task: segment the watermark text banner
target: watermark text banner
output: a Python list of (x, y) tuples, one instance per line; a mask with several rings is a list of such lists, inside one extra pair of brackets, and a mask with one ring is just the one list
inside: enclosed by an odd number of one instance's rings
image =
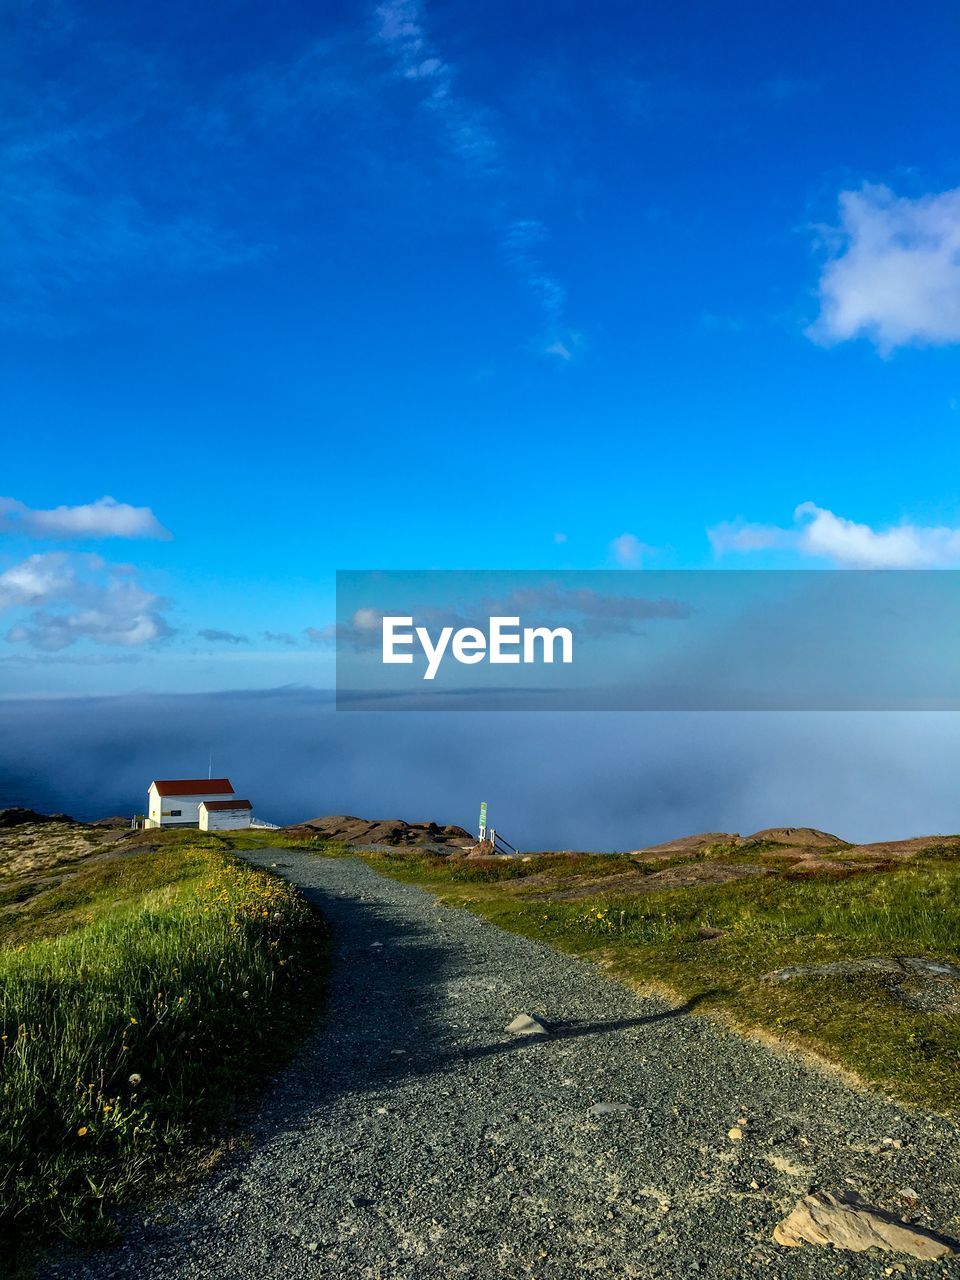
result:
[(960, 571), (643, 571), (340, 571), (337, 576), (337, 619), (325, 636), (336, 648), (338, 710), (960, 710)]

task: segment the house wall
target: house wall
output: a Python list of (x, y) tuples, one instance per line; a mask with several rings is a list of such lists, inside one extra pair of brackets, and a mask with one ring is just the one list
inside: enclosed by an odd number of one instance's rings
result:
[(145, 825), (149, 827), (186, 826), (198, 827), (200, 818), (199, 806), (204, 799), (226, 799), (223, 795), (199, 794), (191, 796), (172, 796), (158, 797), (155, 788), (151, 786), (148, 793), (148, 810)]
[(247, 809), (206, 811), (206, 809), (200, 809), (200, 830), (232, 830), (250, 827), (251, 811)]

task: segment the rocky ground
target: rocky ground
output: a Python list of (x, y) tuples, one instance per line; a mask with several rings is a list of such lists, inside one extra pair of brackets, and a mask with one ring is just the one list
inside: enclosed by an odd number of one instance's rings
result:
[[(300, 1277), (497, 1280), (565, 1280), (592, 1275), (685, 1280), (690, 1277), (960, 1276), (960, 1258), (925, 1263), (900, 1254), (835, 1252), (831, 1247), (775, 1244), (771, 1233), (811, 1189), (841, 1198), (852, 1189), (908, 1222), (960, 1235), (960, 1143), (955, 1125), (927, 1114), (905, 1112), (795, 1058), (781, 1058), (685, 1010), (638, 997), (586, 964), (438, 903), (422, 890), (383, 879), (359, 862), (268, 849), (256, 857), (294, 880), (324, 909), (336, 932), (328, 1015), (248, 1125), (242, 1149), (181, 1197), (124, 1222), (126, 1244), (103, 1254), (57, 1259), (42, 1274), (62, 1280), (105, 1280), (128, 1274), (151, 1280), (296, 1280)], [(504, 1029), (522, 1012), (541, 1014), (551, 1034), (526, 1036)]]

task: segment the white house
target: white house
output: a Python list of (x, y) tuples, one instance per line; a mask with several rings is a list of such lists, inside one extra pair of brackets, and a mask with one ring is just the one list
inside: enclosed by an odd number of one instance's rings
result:
[(208, 779), (154, 780), (149, 787), (147, 810), (144, 826), (148, 828), (165, 827), (198, 827), (200, 823), (200, 806), (205, 801), (216, 802), (234, 798), (235, 793), (229, 780), (225, 778)]
[(199, 826), (201, 830), (233, 830), (247, 828), (251, 826), (252, 804), (246, 799), (222, 799), (220, 800), (202, 800), (199, 805)]

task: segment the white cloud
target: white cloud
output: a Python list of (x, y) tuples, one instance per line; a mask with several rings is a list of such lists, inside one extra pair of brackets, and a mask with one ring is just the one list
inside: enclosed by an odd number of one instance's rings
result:
[(379, 22), (378, 34), (381, 40), (390, 45), (394, 46), (406, 69), (417, 67), (427, 46), (422, 26), (422, 10), (419, 0), (388, 0), (375, 11)]
[(800, 530), (800, 549), (804, 554), (829, 558), (841, 564), (864, 568), (906, 568), (943, 567), (960, 562), (960, 529), (918, 526), (906, 523), (878, 531), (869, 526), (840, 517), (807, 501), (796, 508), (795, 519), (805, 521)]
[(0, 610), (24, 608), (30, 611), (8, 629), (6, 639), (13, 643), (24, 643), (37, 650), (55, 652), (84, 639), (97, 644), (137, 647), (173, 634), (163, 615), (166, 601), (141, 587), (131, 566), (106, 564), (99, 556), (58, 553), (36, 554), (0, 573)]
[(541, 260), (542, 248), (547, 239), (547, 229), (536, 219), (522, 218), (511, 221), (502, 232), (501, 239), (506, 258), (539, 306), (547, 336), (540, 345), (541, 353), (568, 363), (573, 360), (583, 341), (581, 334), (568, 328), (565, 322), (566, 290), (558, 278), (544, 267)]
[[(375, 11), (378, 41), (390, 54), (398, 76), (419, 86), (423, 102), (442, 128), (447, 147), (472, 177), (490, 185), (503, 177), (504, 165), (501, 147), (491, 121), (491, 113), (472, 102), (458, 88), (456, 67), (445, 60), (429, 37), (422, 0), (386, 0)], [(501, 197), (494, 200), (494, 221), (500, 250), (540, 310), (544, 332), (535, 349), (566, 364), (573, 359), (581, 340), (580, 334), (569, 331), (564, 319), (566, 292), (560, 280), (543, 263), (543, 246), (548, 234), (543, 224), (535, 218), (510, 216), (509, 201)]]
[(34, 555), (0, 573), (0, 610), (20, 605), (34, 605), (68, 592), (73, 583), (73, 571), (70, 565), (70, 558), (64, 553), (42, 554)]
[(172, 536), (157, 519), (149, 507), (133, 507), (106, 496), (91, 503), (75, 506), (61, 506), (51, 509), (32, 509), (14, 498), (0, 498), (0, 532), (14, 532), (41, 538), (66, 538), (81, 537), (98, 539), (111, 537), (168, 539)]
[[(556, 358), (564, 363), (568, 363), (576, 359), (584, 347), (584, 337), (578, 330), (566, 329), (561, 337), (547, 342), (542, 349), (542, 354)], [(555, 328), (563, 325), (562, 306), (556, 312), (553, 318)]]
[(844, 191), (840, 197), (840, 227), (833, 232), (838, 252), (824, 267), (819, 286), (821, 310), (817, 321), (806, 331), (813, 340), (828, 344), (866, 335), (884, 354), (903, 344), (946, 344), (960, 341), (960, 188), (913, 199), (898, 197), (887, 187), (867, 184), (857, 191)]
[(544, 354), (556, 357), (565, 362), (571, 361), (573, 357), (573, 353), (563, 341), (559, 340), (555, 340), (547, 344), (544, 348)]
[(456, 92), (454, 69), (444, 61), (428, 38), (421, 0), (388, 0), (376, 9), (378, 38), (394, 59), (399, 76), (422, 85), (426, 93), (425, 101), (442, 124), (451, 150), (473, 168), (487, 172), (497, 163), (499, 147), (483, 120), (481, 112)]
[(842, 567), (866, 569), (902, 569), (943, 568), (960, 565), (960, 529), (944, 526), (919, 526), (907, 522), (879, 529), (840, 516), (811, 502), (803, 502), (795, 509), (793, 528), (728, 521), (707, 531), (716, 553), (737, 552), (742, 553), (773, 548), (789, 549), (803, 556), (828, 560)]
[(652, 549), (631, 533), (623, 533), (610, 543), (610, 550), (615, 560), (621, 567), (630, 568), (639, 566), (644, 553)]

